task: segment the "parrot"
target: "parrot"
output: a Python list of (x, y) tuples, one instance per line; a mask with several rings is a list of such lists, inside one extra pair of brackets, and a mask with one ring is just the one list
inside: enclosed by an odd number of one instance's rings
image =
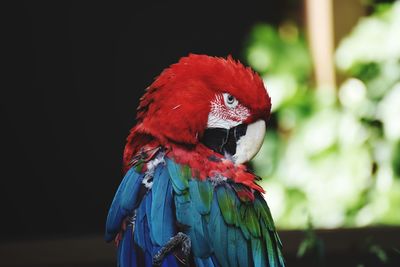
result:
[(119, 267), (150, 266), (177, 267), (181, 266), (214, 267), (244, 267), (285, 266), (282, 250), (282, 243), (276, 230), (270, 210), (263, 196), (265, 190), (257, 183), (261, 178), (252, 172), (249, 162), (262, 147), (271, 108), (271, 100), (262, 79), (255, 71), (229, 56), (217, 57), (190, 53), (165, 69), (154, 80), (140, 99), (136, 115), (136, 123), (129, 132), (123, 154), (123, 164), (124, 176), (111, 203), (106, 220), (105, 241), (116, 243), (116, 260)]

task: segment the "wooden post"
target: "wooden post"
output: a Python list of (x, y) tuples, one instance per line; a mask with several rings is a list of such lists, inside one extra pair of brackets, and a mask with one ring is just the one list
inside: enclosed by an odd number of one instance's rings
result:
[(334, 56), (334, 40), (333, 17), (333, 5), (332, 0), (305, 0), (306, 14), (306, 21), (308, 37), (315, 73), (316, 84), (318, 88), (324, 88), (332, 90), (336, 87), (335, 79)]
[(317, 88), (336, 89), (337, 76), (341, 82), (341, 77), (336, 75), (334, 57), (334, 53), (335, 49), (339, 43), (351, 30), (357, 22), (359, 18), (365, 14), (365, 9), (359, 0), (305, 0), (306, 22), (307, 31), (309, 44), (315, 71), (315, 77)]

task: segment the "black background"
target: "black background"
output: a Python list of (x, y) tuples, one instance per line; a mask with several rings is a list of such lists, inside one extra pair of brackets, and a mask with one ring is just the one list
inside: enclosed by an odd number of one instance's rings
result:
[(163, 69), (189, 53), (202, 53), (217, 56), (232, 54), (235, 58), (241, 58), (246, 36), (256, 22), (278, 23), (283, 16), (288, 1), (216, 1), (208, 3), (203, 1), (167, 2), (97, 2), (78, 1), (74, 2), (49, 1), (45, 2), (27, 1), (2, 8), (2, 43), (7, 46), (3, 49), (2, 70), (0, 149), (1, 153), (0, 186), (2, 240), (23, 239), (40, 236), (57, 236), (102, 233), (108, 207), (121, 178), (121, 162), (124, 143), (130, 127), (134, 124), (135, 112), (138, 101), (144, 90)]

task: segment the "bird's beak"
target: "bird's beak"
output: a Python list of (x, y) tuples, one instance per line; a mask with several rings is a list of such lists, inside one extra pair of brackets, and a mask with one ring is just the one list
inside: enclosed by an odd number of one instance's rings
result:
[(249, 161), (257, 154), (261, 147), (263, 142), (266, 130), (266, 125), (264, 120), (259, 120), (247, 126), (246, 133), (237, 140), (236, 152), (233, 156), (234, 162), (238, 164), (242, 164)]
[(206, 146), (223, 155), (226, 157), (231, 158), (235, 163), (240, 164), (250, 161), (257, 153), (260, 149), (263, 142), (266, 130), (265, 120), (259, 120), (249, 125), (243, 124), (239, 125), (230, 129), (220, 128), (210, 128), (205, 131), (202, 141)]

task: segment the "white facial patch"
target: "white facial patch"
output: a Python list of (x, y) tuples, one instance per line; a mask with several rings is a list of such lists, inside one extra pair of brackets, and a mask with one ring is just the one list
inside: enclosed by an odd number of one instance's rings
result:
[(222, 128), (229, 129), (236, 126), (240, 124), (242, 122), (239, 122), (227, 119), (220, 118), (218, 115), (211, 112), (210, 112), (208, 116), (207, 128)]
[(229, 104), (226, 103), (228, 94), (224, 93), (225, 94), (218, 94), (212, 102), (211, 100), (211, 107), (210, 112), (208, 116), (207, 128), (222, 128), (229, 129), (236, 126), (240, 124), (250, 116), (250, 113), (248, 109), (242, 105), (237, 103), (234, 105)]

